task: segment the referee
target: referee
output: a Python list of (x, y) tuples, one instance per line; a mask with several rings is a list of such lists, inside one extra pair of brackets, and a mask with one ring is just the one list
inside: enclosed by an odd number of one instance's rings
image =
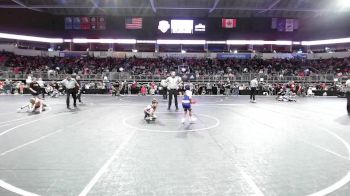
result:
[(350, 80), (349, 78), (346, 82), (346, 90), (347, 104), (347, 109), (348, 115), (350, 118)]
[(80, 86), (76, 80), (69, 75), (66, 76), (68, 77), (61, 82), (66, 88), (67, 97), (66, 101), (67, 107), (67, 109), (70, 109), (70, 95), (72, 95), (74, 103), (74, 107), (77, 107), (76, 103), (77, 97), (77, 92), (76, 87), (80, 88)]
[(256, 103), (255, 97), (257, 90), (258, 84), (257, 77), (253, 77), (255, 78), (252, 80), (251, 79), (250, 86), (251, 89), (250, 94), (250, 102), (255, 103)]
[(167, 88), (169, 92), (169, 99), (168, 106), (168, 110), (170, 110), (172, 102), (172, 98), (174, 95), (176, 111), (178, 111), (178, 102), (177, 97), (179, 84), (182, 82), (180, 77), (176, 75), (175, 71), (172, 71), (171, 74), (172, 75), (165, 80), (165, 81)]

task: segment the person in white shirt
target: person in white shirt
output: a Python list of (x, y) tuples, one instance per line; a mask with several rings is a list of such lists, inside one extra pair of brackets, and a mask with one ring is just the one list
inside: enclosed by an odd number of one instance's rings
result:
[(173, 72), (171, 72), (171, 76), (166, 79), (166, 85), (169, 92), (169, 97), (168, 110), (170, 110), (172, 102), (172, 98), (174, 95), (176, 111), (178, 111), (178, 102), (177, 98), (179, 85), (182, 81), (180, 77), (176, 76), (176, 74), (173, 70)]
[(350, 80), (349, 78), (346, 82), (346, 90), (347, 104), (347, 110), (349, 117), (350, 115)]
[(67, 99), (66, 98), (67, 109), (70, 109), (70, 95), (72, 95), (74, 103), (74, 107), (77, 107), (76, 103), (77, 97), (77, 93), (80, 86), (76, 80), (70, 77), (72, 76), (68, 75), (66, 79), (64, 79), (61, 83), (66, 87)]
[(256, 102), (255, 97), (257, 90), (258, 84), (257, 77), (253, 77), (255, 78), (252, 80), (251, 79), (250, 86), (250, 90), (251, 88), (250, 95), (250, 102), (254, 103)]

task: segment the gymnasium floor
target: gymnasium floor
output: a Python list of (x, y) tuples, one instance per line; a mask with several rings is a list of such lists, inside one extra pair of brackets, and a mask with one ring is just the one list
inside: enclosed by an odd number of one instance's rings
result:
[(28, 100), (30, 96), (0, 96), (0, 195), (55, 195), (59, 196), (98, 195), (105, 196), (128, 195), (142, 196), (197, 195), (235, 195), (240, 196), (251, 195), (282, 196), (321, 195), (350, 195), (350, 118), (345, 114), (346, 99), (321, 97), (309, 98), (299, 98), (297, 103), (276, 102), (274, 97), (258, 97), (258, 103), (250, 104), (247, 96), (231, 97), (197, 97), (198, 102), (193, 108), (197, 120), (195, 124), (181, 124), (182, 111), (167, 110), (167, 103), (159, 98), (160, 102), (157, 121), (147, 124), (143, 119), (143, 108), (150, 103), (152, 97), (119, 97), (84, 95), (82, 104), (76, 110), (68, 111), (65, 105), (65, 97), (45, 99), (50, 108), (42, 114), (33, 115), (26, 112), (15, 113), (16, 109)]

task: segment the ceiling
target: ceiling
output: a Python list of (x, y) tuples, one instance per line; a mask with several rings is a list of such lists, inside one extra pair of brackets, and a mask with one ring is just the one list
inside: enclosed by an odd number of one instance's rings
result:
[(128, 16), (169, 16), (198, 17), (306, 17), (333, 13), (339, 11), (338, 4), (334, 2), (342, 0), (252, 0), (0, 0), (0, 9), (28, 9), (40, 12), (46, 12), (57, 15), (105, 15)]

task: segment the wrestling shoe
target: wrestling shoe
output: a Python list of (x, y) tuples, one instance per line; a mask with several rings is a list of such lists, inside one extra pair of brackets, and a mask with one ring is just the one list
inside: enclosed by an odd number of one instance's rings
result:
[(195, 123), (197, 119), (193, 117), (194, 118), (190, 118), (190, 122), (191, 124)]

